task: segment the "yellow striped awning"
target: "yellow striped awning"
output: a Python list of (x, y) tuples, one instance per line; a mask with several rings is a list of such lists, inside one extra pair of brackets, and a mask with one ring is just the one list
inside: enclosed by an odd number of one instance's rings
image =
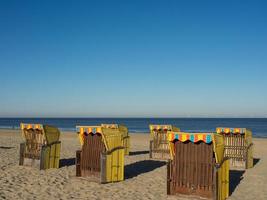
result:
[(216, 132), (219, 134), (245, 134), (246, 130), (246, 128), (232, 128), (222, 127), (218, 127), (217, 129), (216, 127)]
[(167, 130), (171, 131), (172, 129), (172, 125), (150, 125), (150, 130), (152, 131), (163, 130)]
[(168, 132), (168, 140), (172, 142), (173, 141), (178, 140), (182, 142), (189, 141), (193, 142), (194, 143), (201, 141), (202, 141), (206, 143), (211, 143), (213, 139), (213, 133), (197, 133), (179, 132), (170, 132), (172, 131)]
[(21, 123), (20, 126), (22, 130), (25, 129), (34, 129), (43, 130), (43, 125), (41, 124), (33, 124)]
[(91, 134), (102, 133), (102, 127), (100, 126), (76, 126), (76, 132), (78, 133), (80, 133), (85, 134), (83, 133)]
[(102, 134), (102, 127), (100, 126), (76, 126), (76, 131), (79, 137), (80, 142), (82, 146), (84, 144), (84, 140), (86, 136), (86, 135), (93, 134), (98, 134), (96, 133)]

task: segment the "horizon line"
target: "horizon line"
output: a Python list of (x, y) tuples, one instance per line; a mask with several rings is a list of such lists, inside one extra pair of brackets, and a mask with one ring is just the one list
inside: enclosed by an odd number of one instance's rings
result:
[(164, 118), (165, 119), (184, 118), (189, 118), (187, 119), (194, 118), (201, 118), (205, 119), (214, 118), (231, 118), (229, 119), (240, 118), (249, 119), (254, 118), (263, 119), (267, 119), (267, 116), (176, 116), (172, 117), (168, 116), (159, 116), (155, 117), (151, 116), (142, 116), (144, 117), (138, 116), (128, 116), (130, 117), (122, 116), (103, 116), (93, 117), (69, 116), (65, 117), (59, 116), (49, 116), (43, 117), (45, 116), (40, 117), (34, 116), (25, 116), (21, 117), (21, 116), (18, 117), (14, 116), (6, 117), (0, 116), (0, 119), (5, 119), (3, 118), (10, 119), (14, 119), (19, 118), (17, 119), (24, 118), (33, 118), (42, 119), (46, 118), (55, 119), (62, 118), (69, 119), (73, 118), (86, 119), (91, 119), (95, 118), (99, 119), (110, 118), (115, 118), (122, 119), (126, 118), (138, 119), (136, 118), (147, 119), (152, 118), (156, 119), (160, 119)]

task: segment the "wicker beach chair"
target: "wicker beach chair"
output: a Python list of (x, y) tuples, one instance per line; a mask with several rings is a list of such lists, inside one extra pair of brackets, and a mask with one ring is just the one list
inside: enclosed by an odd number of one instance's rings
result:
[(210, 199), (223, 200), (229, 196), (229, 160), (224, 155), (224, 143), (223, 138), (221, 135), (210, 133), (195, 133), (173, 132), (169, 131), (168, 134), (168, 139), (170, 143), (170, 149), (171, 159), (168, 163), (167, 168), (167, 194), (174, 195), (180, 194), (187, 195), (192, 195)]
[(61, 143), (59, 140), (60, 135), (60, 131), (56, 128), (51, 126), (38, 124), (25, 124), (21, 123), (22, 135), (26, 141), (20, 144), (20, 154), (19, 165), (23, 165), (36, 166), (41, 169), (58, 168), (59, 166), (60, 153)]
[(253, 166), (253, 150), (252, 135), (252, 131), (248, 129), (244, 128), (226, 128), (218, 127), (220, 128), (216, 128), (217, 135), (218, 134), (223, 135), (225, 144), (225, 156), (229, 157), (230, 159), (230, 164), (231, 168), (236, 168), (245, 169), (252, 168)]
[(167, 135), (167, 131), (180, 131), (180, 129), (172, 125), (149, 125), (150, 131), (150, 158), (159, 159), (169, 159), (170, 157), (169, 148), (169, 144)]
[(108, 128), (118, 129), (122, 135), (123, 144), (125, 152), (125, 155), (129, 155), (130, 147), (130, 138), (129, 134), (128, 129), (126, 126), (119, 124), (101, 124), (101, 127)]
[(100, 126), (76, 126), (81, 145), (81, 150), (76, 151), (76, 176), (80, 176), (84, 177), (89, 176), (97, 178), (102, 183), (115, 182), (124, 180), (124, 149), (122, 137), (118, 129), (104, 128)]

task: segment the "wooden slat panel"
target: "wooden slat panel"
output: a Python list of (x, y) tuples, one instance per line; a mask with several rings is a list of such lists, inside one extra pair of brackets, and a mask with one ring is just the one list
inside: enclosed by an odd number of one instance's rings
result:
[(198, 143), (175, 141), (175, 156), (173, 162), (171, 171), (173, 172), (171, 175), (172, 182), (173, 182), (171, 190), (172, 190), (176, 193), (192, 195), (198, 195), (202, 197), (206, 197), (211, 198), (213, 193), (213, 168), (215, 161), (213, 153), (213, 148), (212, 144), (207, 144), (202, 142)]
[(231, 134), (227, 135), (224, 135), (225, 141), (225, 156), (230, 158), (230, 163), (232, 167), (236, 168), (245, 168), (245, 164), (248, 158), (247, 157), (246, 148), (247, 150), (247, 145), (245, 141), (245, 135), (243, 134)]
[(88, 176), (92, 175), (99, 174), (100, 170), (100, 158), (101, 152), (103, 152), (105, 151), (105, 147), (103, 142), (102, 141), (102, 136), (97, 134), (91, 135), (93, 134), (89, 134), (89, 135), (85, 137), (84, 144), (82, 148), (81, 165), (81, 176)]
[(153, 144), (151, 150), (151, 154), (153, 158), (168, 159), (170, 158), (169, 145), (167, 136), (167, 130), (163, 130), (159, 129), (160, 130), (154, 130), (153, 139)]

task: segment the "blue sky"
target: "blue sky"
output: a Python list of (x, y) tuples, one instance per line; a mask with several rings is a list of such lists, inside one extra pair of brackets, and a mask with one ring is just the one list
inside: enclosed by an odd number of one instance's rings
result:
[(258, 1), (152, 1), (134, 1), (0, 1), (0, 117), (222, 117), (267, 117), (267, 1)]

